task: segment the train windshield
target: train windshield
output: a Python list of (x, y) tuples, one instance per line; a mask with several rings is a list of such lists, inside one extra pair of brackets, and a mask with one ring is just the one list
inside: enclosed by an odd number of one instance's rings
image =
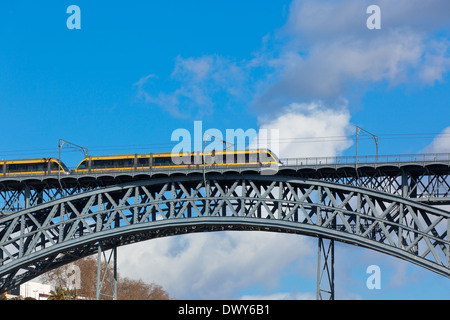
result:
[(267, 149), (268, 154), (267, 154), (269, 157), (273, 157), (276, 161), (277, 162), (281, 163), (281, 162), (276, 154), (269, 149)]
[(77, 168), (78, 169), (86, 169), (87, 160), (83, 160), (79, 165)]
[(69, 172), (69, 170), (67, 166), (62, 162), (60, 164), (64, 171)]

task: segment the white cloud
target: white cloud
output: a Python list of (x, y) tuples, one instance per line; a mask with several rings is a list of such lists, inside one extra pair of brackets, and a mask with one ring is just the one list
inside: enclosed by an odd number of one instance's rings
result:
[(426, 4), (419, 0), (375, 1), (382, 9), (382, 30), (370, 30), (366, 28), (367, 8), (373, 1), (336, 0), (330, 1), (294, 0), (291, 5), (286, 25), (262, 38), (262, 47), (253, 53), (253, 59), (240, 61), (214, 54), (208, 54), (198, 57), (176, 58), (173, 72), (168, 79), (157, 81), (168, 85), (169, 89), (158, 90), (156, 85), (150, 85), (149, 78), (137, 82), (138, 94), (145, 102), (162, 108), (176, 117), (193, 117), (213, 114), (215, 108), (221, 108), (232, 101), (234, 107), (251, 106), (255, 113), (276, 116), (289, 104), (321, 100), (331, 108), (339, 99), (348, 98), (349, 92), (359, 97), (373, 83), (385, 82), (393, 86), (403, 83), (435, 84), (450, 70), (450, 43), (445, 37), (437, 35), (439, 30), (448, 28), (448, 18), (444, 11), (450, 6), (447, 0), (433, 0)]
[[(163, 80), (159, 80), (159, 84), (165, 84), (169, 87), (173, 87), (173, 91), (162, 90), (158, 90), (156, 85), (150, 85), (147, 80), (157, 77), (152, 74), (141, 79), (135, 83), (137, 90), (137, 97), (143, 99), (144, 102), (155, 105), (170, 113), (173, 117), (183, 118), (200, 117), (204, 115), (212, 114), (217, 105), (222, 106), (235, 99), (239, 99), (246, 94), (246, 77), (242, 67), (232, 60), (216, 55), (205, 55), (200, 57), (191, 57), (187, 58), (177, 57), (175, 60), (175, 66), (170, 78)], [(216, 95), (220, 96), (223, 101), (218, 102)]]
[(446, 128), (445, 128), (440, 134), (436, 136), (430, 144), (423, 149), (421, 153), (450, 153), (450, 126)]
[(383, 33), (378, 31), (372, 32), (366, 28), (366, 21), (369, 16), (366, 12), (367, 7), (374, 4), (379, 6), (381, 11), (381, 24), (382, 30), (402, 29), (417, 32), (428, 32), (449, 27), (448, 13), (450, 9), (450, 3), (445, 0), (430, 0), (425, 2), (421, 0), (398, 0), (394, 2), (390, 0), (363, 0), (359, 1), (349, 0), (323, 0), (319, 2), (312, 0), (295, 0), (291, 3), (289, 19), (283, 29), (284, 33), (292, 33), (301, 38), (302, 41), (322, 41), (350, 35), (360, 37), (372, 37)]
[(425, 53), (424, 58), (423, 56), (424, 62), (423, 66), (419, 72), (419, 76), (424, 82), (432, 84), (437, 81), (442, 81), (444, 71), (450, 70), (450, 57), (445, 53), (450, 46), (448, 41), (444, 41), (438, 42), (432, 41), (433, 45), (429, 52)]
[[(450, 70), (449, 40), (432, 34), (437, 30), (448, 27), (448, 18), (441, 10), (450, 6), (447, 0), (434, 0), (426, 4), (421, 1), (377, 1), (382, 13), (382, 30), (369, 30), (366, 26), (366, 9), (373, 1), (334, 0), (330, 1), (297, 0), (292, 2), (287, 23), (271, 38), (267, 37), (263, 53), (258, 54), (255, 63), (270, 70), (267, 82), (258, 87), (251, 105), (258, 114), (262, 128), (279, 128), (280, 134), (279, 157), (337, 156), (353, 144), (349, 138), (307, 143), (305, 138), (340, 136), (346, 136), (353, 131), (350, 121), (350, 106), (339, 102), (351, 96), (360, 96), (371, 84), (385, 82), (392, 86), (404, 83), (426, 85), (442, 80), (443, 75)], [(279, 44), (272, 47), (267, 44), (267, 38)], [(305, 143), (285, 143), (294, 139)], [(429, 18), (436, 16), (435, 22)], [(317, 101), (321, 102), (317, 109)]]
[[(352, 145), (352, 140), (349, 136), (353, 127), (350, 123), (350, 115), (345, 105), (339, 109), (335, 108), (328, 108), (319, 102), (313, 102), (311, 103), (293, 103), (286, 107), (281, 115), (273, 119), (261, 119), (261, 124), (260, 128), (268, 131), (275, 129), (279, 131), (279, 141), (271, 141), (269, 147), (281, 158), (327, 157), (332, 157), (337, 156)], [(260, 147), (264, 147), (264, 142), (260, 142)], [(274, 149), (274, 145), (278, 142), (278, 148)]]
[[(179, 299), (234, 299), (239, 297), (239, 292), (242, 288), (253, 285), (260, 285), (272, 290), (278, 283), (284, 268), (294, 262), (304, 260), (308, 257), (315, 256), (316, 251), (310, 243), (311, 239), (299, 236), (266, 232), (256, 232), (225, 232), (194, 234), (157, 239), (119, 248), (119, 271), (134, 278), (140, 278), (149, 282), (153, 281), (161, 285), (172, 295)], [(311, 274), (312, 270), (302, 270)]]
[[(379, 1), (382, 14), (382, 30), (369, 30), (366, 26), (366, 7), (373, 2), (343, 0), (339, 1), (306, 1), (293, 1), (291, 7), (288, 21), (275, 38), (281, 43), (270, 55), (265, 54), (266, 60), (260, 58), (258, 63), (272, 66), (272, 80), (260, 89), (253, 102), (254, 110), (269, 112), (293, 102), (301, 102), (313, 100), (325, 100), (329, 103), (347, 96), (355, 88), (362, 92), (373, 83), (385, 82), (392, 86), (401, 83), (416, 83), (427, 85), (441, 80), (443, 75), (450, 70), (450, 46), (447, 39), (435, 35), (435, 31), (448, 26), (448, 18), (442, 14), (442, 8), (449, 7), (448, 1), (432, 1), (431, 7), (421, 1)], [(424, 26), (435, 15), (439, 18)]]

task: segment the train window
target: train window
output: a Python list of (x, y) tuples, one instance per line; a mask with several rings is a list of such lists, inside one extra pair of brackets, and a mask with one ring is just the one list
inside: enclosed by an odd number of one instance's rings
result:
[(46, 163), (23, 163), (19, 164), (9, 164), (7, 167), (7, 171), (12, 172), (34, 172), (47, 171)]
[[(240, 153), (234, 152), (236, 153), (228, 153), (223, 155), (223, 164), (239, 164), (248, 163), (253, 161), (254, 162), (255, 160), (250, 159), (250, 154), (248, 153)], [(220, 157), (218, 160), (220, 161)], [(254, 154), (251, 155), (254, 156)], [(216, 162), (219, 163), (221, 162)]]
[(47, 171), (47, 162), (45, 163), (38, 163), (30, 164), (29, 166), (29, 170), (26, 171), (40, 172), (43, 171)]
[(238, 152), (237, 157), (236, 163), (242, 164), (243, 163), (248, 163), (248, 159), (249, 159), (248, 153), (239, 153)]
[(211, 158), (213, 164), (226, 163), (226, 154), (224, 153), (222, 154), (217, 154)]
[(134, 159), (130, 158), (132, 159), (116, 159), (114, 162), (114, 167), (119, 167), (117, 168), (124, 167), (134, 167)]
[(62, 162), (60, 164), (62, 167), (64, 171), (69, 172), (69, 170), (66, 165)]
[(93, 167), (98, 168), (114, 168), (129, 167), (133, 167), (134, 165), (134, 159), (104, 159), (100, 160), (94, 160), (93, 163)]
[(3, 173), (3, 164), (0, 164), (0, 174)]
[(11, 172), (27, 172), (31, 171), (28, 165), (29, 164), (9, 164), (8, 166), (8, 170)]
[(153, 160), (153, 164), (157, 166), (167, 166), (172, 164), (171, 157), (154, 157)]
[(242, 162), (243, 159), (241, 159), (240, 155), (239, 155), (236, 153), (226, 153), (228, 154), (224, 154), (223, 159), (223, 163), (226, 164), (233, 164), (237, 163)]
[(268, 152), (261, 152), (259, 155), (259, 161), (262, 162), (269, 162), (273, 160), (271, 154)]
[(78, 169), (86, 169), (86, 167), (87, 161), (85, 160), (83, 161), (82, 161), (78, 167)]
[(92, 162), (92, 166), (96, 168), (102, 168), (111, 167), (112, 163), (112, 161), (110, 160), (93, 160)]
[(137, 166), (140, 167), (149, 166), (149, 158), (138, 158), (137, 161)]
[(245, 153), (236, 153), (235, 156), (235, 163), (239, 163), (240, 164), (244, 163), (248, 163), (249, 157), (248, 153), (244, 154)]
[(53, 162), (52, 160), (51, 165), (51, 169), (52, 171), (56, 171), (60, 170), (60, 168), (57, 162)]

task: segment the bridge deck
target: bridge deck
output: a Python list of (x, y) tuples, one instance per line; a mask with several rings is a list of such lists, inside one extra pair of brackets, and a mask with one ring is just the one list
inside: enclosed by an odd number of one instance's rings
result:
[[(420, 175), (428, 173), (433, 174), (450, 174), (450, 153), (440, 154), (401, 155), (371, 156), (359, 156), (356, 163), (356, 157), (324, 157), (279, 159), (283, 163), (276, 169), (278, 173), (283, 174), (295, 172), (296, 176), (314, 178), (324, 173), (328, 176), (334, 173), (340, 177), (372, 176), (375, 171), (382, 175), (399, 175), (403, 171), (413, 172)], [(170, 168), (155, 168), (143, 170), (108, 170), (102, 171), (64, 174), (56, 175), (28, 174), (8, 175), (4, 176), (0, 175), (0, 183), (5, 185), (16, 184), (13, 182), (32, 182), (36, 183), (58, 179), (66, 181), (73, 180), (83, 180), (88, 177), (97, 178), (108, 177), (112, 178), (129, 176), (129, 177), (161, 175), (210, 173), (245, 172), (258, 172), (262, 170), (259, 166), (233, 165), (207, 166), (197, 165), (196, 167)]]
[[(299, 158), (281, 159), (282, 164), (273, 170), (256, 166), (225, 165), (209, 167), (198, 166), (187, 168), (153, 168), (149, 170), (121, 170), (53, 175), (32, 174), (28, 175), (12, 175), (0, 177), (0, 212), (4, 213), (13, 210), (11, 203), (23, 203), (16, 210), (26, 204), (27, 192), (36, 193), (36, 197), (31, 194), (31, 199), (35, 199), (37, 204), (50, 200), (41, 195), (42, 191), (53, 189), (64, 189), (66, 194), (72, 194), (98, 188), (132, 181), (171, 176), (201, 175), (220, 174), (224, 175), (257, 173), (266, 174), (273, 174), (298, 178), (321, 180), (372, 189), (406, 197), (431, 204), (450, 204), (450, 154), (424, 154), (422, 155), (393, 155), (374, 157), (341, 157)], [(57, 192), (50, 199), (58, 197)], [(7, 201), (16, 197), (17, 201)]]

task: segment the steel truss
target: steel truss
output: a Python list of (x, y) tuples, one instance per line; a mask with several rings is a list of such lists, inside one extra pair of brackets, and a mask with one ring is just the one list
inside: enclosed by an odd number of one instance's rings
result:
[(444, 204), (450, 204), (450, 174), (433, 172), (432, 170), (426, 168), (422, 171), (418, 172), (405, 171), (404, 169), (389, 173), (382, 170), (365, 171), (364, 175), (353, 176), (348, 174), (328, 175), (322, 176), (321, 179), (328, 181), (367, 188), (384, 192), (412, 199), (433, 205)]
[(236, 175), (209, 175), (205, 185), (202, 175), (170, 177), (140, 181), (134, 181), (75, 194), (32, 206), (14, 213), (0, 216), (0, 292), (5, 291), (56, 267), (98, 252), (100, 242), (104, 251), (123, 245), (154, 238), (196, 232), (234, 230), (250, 230), (294, 233), (328, 238), (377, 250), (406, 260), (450, 278), (449, 254), (450, 242), (450, 213), (441, 209), (409, 199), (374, 190), (322, 181), (281, 176)]
[[(390, 166), (386, 164), (375, 167), (361, 167), (355, 172), (355, 168), (345, 167), (316, 166), (309, 168), (302, 166), (285, 166), (279, 168), (278, 175), (306, 179), (312, 179), (321, 180), (358, 187), (362, 187), (388, 193), (432, 205), (450, 204), (450, 165), (406, 166)], [(25, 209), (67, 196), (74, 195), (100, 188), (137, 180), (137, 178), (144, 180), (153, 179), (157, 177), (183, 174), (188, 175), (203, 174), (203, 170), (171, 171), (164, 171), (160, 170), (128, 173), (113, 173), (109, 172), (93, 175), (88, 174), (71, 176), (65, 176), (61, 178), (50, 176), (37, 176), (0, 178), (0, 215), (8, 214)], [(258, 173), (257, 168), (235, 168), (222, 170), (216, 169), (210, 171), (225, 174), (235, 173), (246, 174)]]

